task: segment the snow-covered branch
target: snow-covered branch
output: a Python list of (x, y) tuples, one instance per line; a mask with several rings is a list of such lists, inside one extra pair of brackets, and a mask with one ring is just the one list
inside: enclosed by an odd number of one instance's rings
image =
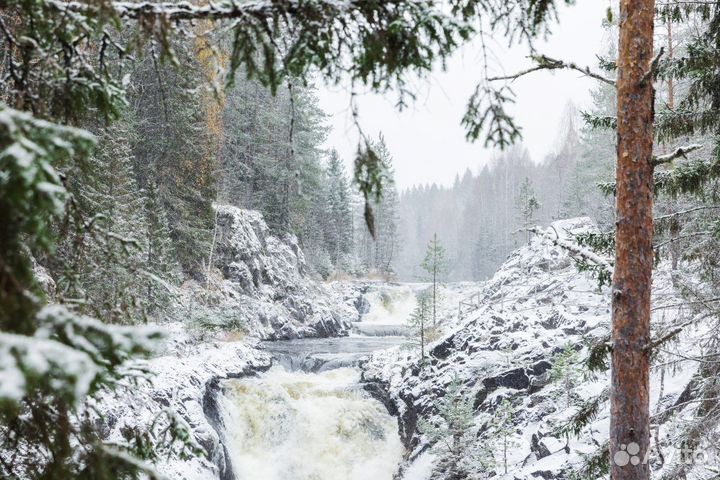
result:
[(586, 248), (562, 238), (560, 236), (557, 232), (553, 235), (544, 230), (537, 227), (532, 227), (527, 230), (537, 235), (547, 239), (556, 245), (568, 251), (571, 255), (580, 257), (601, 267), (609, 273), (612, 272), (613, 268), (609, 260), (587, 248)]
[[(273, 18), (277, 14), (295, 16), (311, 10), (326, 18), (318, 18), (319, 23), (335, 16), (361, 9), (368, 4), (361, 0), (353, 0), (340, 2), (332, 0), (321, 0), (313, 2), (298, 2), (293, 0), (279, 1), (242, 1), (226, 0), (218, 2), (210, 2), (204, 5), (196, 5), (186, 1), (176, 2), (169, 1), (161, 2), (139, 2), (117, 1), (107, 2), (118, 17), (127, 19), (158, 18), (168, 21), (215, 20), (226, 20), (231, 19), (250, 22)], [(60, 11), (78, 13), (86, 13), (94, 11), (100, 8), (107, 8), (107, 4), (99, 5), (76, 1), (66, 2), (58, 0), (46, 0), (47, 4)]]
[(650, 162), (655, 166), (670, 163), (676, 159), (684, 157), (689, 153), (693, 151), (698, 150), (704, 146), (700, 144), (691, 144), (689, 145), (681, 146), (672, 152), (664, 155), (654, 156)]
[[(129, 2), (118, 1), (109, 3), (117, 16), (129, 19), (160, 17), (170, 21), (207, 19), (213, 20), (249, 18), (257, 15), (266, 16), (273, 8), (271, 2), (244, 2), (240, 3), (232, 1), (212, 2), (205, 5), (194, 5), (188, 2), (160, 2), (156, 3), (146, 2), (139, 2), (135, 3)], [(49, 0), (45, 2), (60, 11), (79, 13), (87, 13), (99, 8), (95, 5), (76, 1), (66, 2), (55, 0)]]
[(549, 57), (544, 55), (530, 57), (538, 64), (536, 66), (516, 73), (511, 75), (494, 77), (489, 78), (488, 81), (509, 80), (515, 80), (530, 73), (542, 70), (555, 70), (566, 69), (578, 71), (589, 77), (610, 85), (615, 86), (615, 81), (595, 72), (591, 71), (589, 67), (581, 67), (573, 62), (567, 62)]

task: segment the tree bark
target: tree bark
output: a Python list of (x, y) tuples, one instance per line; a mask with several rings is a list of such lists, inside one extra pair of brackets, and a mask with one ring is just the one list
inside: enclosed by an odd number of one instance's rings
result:
[(612, 358), (610, 446), (611, 480), (649, 480), (649, 466), (644, 461), (650, 442), (649, 415), (649, 353), (645, 347), (650, 342), (651, 284), (653, 260), (652, 238), (653, 234), (653, 167), (652, 163), (654, 102), (653, 80), (650, 72), (653, 56), (654, 0), (621, 0), (617, 92), (618, 99), (617, 134), (616, 260), (613, 279)]

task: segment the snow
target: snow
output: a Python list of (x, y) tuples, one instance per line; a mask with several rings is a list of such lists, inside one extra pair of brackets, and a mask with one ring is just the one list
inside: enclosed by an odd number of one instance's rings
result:
[(155, 423), (158, 428), (164, 427), (173, 415), (188, 428), (192, 441), (208, 452), (207, 458), (193, 455), (188, 459), (182, 459), (174, 455), (161, 458), (155, 468), (162, 474), (173, 480), (202, 480), (217, 479), (219, 475), (218, 464), (224, 464), (224, 456), (218, 433), (206, 414), (204, 402), (212, 381), (244, 375), (252, 375), (254, 371), (261, 371), (270, 367), (270, 356), (246, 342), (214, 342), (197, 344), (177, 327), (172, 333), (166, 354), (148, 361), (143, 367), (151, 372), (151, 381), (137, 383), (129, 379), (114, 393), (108, 393), (97, 400), (93, 406), (101, 412), (107, 428), (107, 441), (120, 444), (124, 443), (123, 430), (129, 428), (146, 429)]
[(87, 394), (93, 381), (101, 371), (88, 354), (74, 349), (56, 341), (7, 333), (0, 333), (0, 399), (6, 399), (18, 401), (31, 389), (27, 384), (27, 377), (46, 377), (51, 376), (57, 380), (62, 381), (62, 385), (71, 387), (72, 398), (77, 402), (83, 400)]
[(64, 394), (70, 394), (71, 402), (80, 403), (85, 399), (95, 381), (107, 368), (117, 366), (133, 354), (145, 354), (153, 352), (163, 335), (161, 328), (152, 326), (134, 327), (109, 325), (94, 319), (74, 313), (64, 306), (51, 304), (41, 309), (37, 315), (38, 327), (33, 336), (27, 336), (4, 333), (0, 334), (0, 398), (19, 400), (35, 386), (27, 384), (28, 379), (53, 377), (52, 387)]
[[(597, 281), (577, 270), (572, 255), (583, 254), (582, 249), (568, 249), (573, 234), (595, 230), (587, 217), (556, 222), (513, 253), (489, 281), (476, 284), (447, 284), (441, 306), (444, 334), (428, 347), (431, 362), (421, 370), (417, 366), (417, 352), (397, 348), (373, 354), (362, 366), (364, 380), (382, 385), (399, 412), (401, 434), (412, 455), (404, 467), (404, 480), (428, 479), (435, 460), (428, 460), (429, 455), (441, 455), (415, 429), (415, 418), (435, 415), (433, 403), (457, 374), (476, 405), (475, 422), (479, 442), (493, 443), (484, 433), (483, 426), (492, 419), (496, 408), (503, 399), (509, 399), (514, 410), (511, 440), (519, 445), (509, 452), (509, 471), (506, 476), (498, 465), (491, 473), (477, 466), (473, 478), (560, 478), (583, 465), (585, 455), (594, 453), (607, 439), (609, 424), (608, 401), (601, 402), (598, 414), (569, 445), (569, 453), (565, 451), (566, 439), (554, 432), (577, 412), (577, 403), (601, 396), (609, 383), (609, 372), (590, 378), (578, 377), (571, 391), (572, 404), (566, 405), (567, 394), (561, 383), (551, 381), (549, 370), (557, 354), (568, 344), (577, 348), (580, 360), (586, 355), (588, 345), (606, 338), (609, 333), (610, 311), (609, 288), (598, 289)], [(693, 361), (665, 367), (654, 367), (651, 374), (651, 411), (655, 412), (659, 405), (672, 406), (691, 381), (697, 368)], [(683, 301), (672, 285), (670, 270), (662, 264), (654, 273), (653, 302), (659, 306), (671, 306)], [(654, 309), (653, 323), (656, 334), (687, 319), (688, 312), (671, 307)], [(695, 339), (700, 337), (707, 327), (700, 321), (698, 327), (682, 332), (673, 348), (690, 355), (698, 350)], [(480, 291), (480, 305), (460, 319), (457, 314), (457, 300)], [(672, 428), (670, 424), (661, 428), (661, 439), (665, 443)], [(664, 385), (662, 397), (657, 387), (664, 369)], [(605, 266), (604, 259), (598, 257), (597, 262)], [(441, 472), (433, 478), (443, 479)]]
[[(368, 282), (316, 283), (293, 236), (273, 237), (259, 213), (218, 205), (218, 239), (209, 288), (211, 301), (196, 302), (196, 292), (207, 287), (193, 284), (177, 289), (182, 303), (170, 310), (168, 317), (182, 318), (200, 314), (213, 319), (241, 318), (246, 324), (248, 335), (241, 341), (199, 340), (180, 321), (138, 328), (106, 325), (53, 304), (40, 311), (38, 335), (32, 338), (0, 333), (0, 398), (19, 399), (26, 391), (25, 370), (73, 379), (74, 398), (84, 398), (107, 351), (118, 351), (113, 361), (131, 373), (115, 392), (103, 392), (87, 406), (100, 412), (107, 442), (122, 446), (126, 429), (157, 431), (173, 421), (189, 432), (191, 442), (209, 454), (182, 459), (170, 450), (152, 467), (173, 480), (217, 479), (228, 466), (226, 452), (240, 461), (236, 471), (246, 478), (271, 479), (292, 478), (391, 478), (400, 462), (402, 480), (443, 479), (435, 469), (443, 453), (416, 431), (416, 420), (436, 415), (434, 403), (456, 376), (474, 402), (477, 443), (494, 444), (484, 429), (504, 399), (513, 407), (508, 475), (498, 465), (490, 472), (476, 465), (471, 479), (493, 476), (499, 480), (564, 477), (607, 440), (609, 422), (608, 401), (601, 402), (598, 415), (570, 442), (556, 431), (578, 411), (577, 403), (605, 395), (608, 373), (575, 381), (569, 406), (564, 386), (550, 378), (550, 368), (558, 353), (570, 343), (583, 359), (589, 344), (606, 338), (610, 328), (610, 289), (599, 289), (596, 280), (578, 271), (565, 242), (572, 242), (571, 234), (594, 230), (588, 219), (560, 220), (513, 253), (488, 282), (441, 285), (438, 314), (443, 332), (427, 349), (430, 363), (419, 369), (416, 349), (396, 347), (371, 354), (361, 362), (362, 381), (377, 383), (399, 414), (395, 420), (357, 388), (357, 371), (343, 368), (312, 375), (275, 369), (254, 378), (271, 367), (270, 354), (257, 348), (257, 340), (347, 334), (351, 322), (368, 327), (398, 327), (404, 325), (415, 304), (415, 295), (429, 285)], [(662, 421), (660, 440), (668, 444), (674, 424), (688, 417), (694, 407), (678, 408), (675, 404), (696, 375), (695, 362), (680, 362), (652, 368), (652, 386), (664, 375), (663, 390), (651, 390), (651, 412), (675, 412)], [(674, 288), (668, 266), (660, 265), (654, 276), (654, 336), (692, 317)], [(707, 331), (708, 325), (700, 321), (662, 348), (691, 357), (701, 348), (695, 340)], [(163, 350), (150, 360), (126, 362), (125, 349), (152, 350), (163, 329), (168, 339)], [(318, 471), (302, 470), (306, 455), (323, 458)], [(472, 296), (478, 303), (459, 317), (458, 302)], [(383, 435), (385, 444), (368, 433), (368, 424)], [(219, 411), (213, 411), (212, 400), (219, 399)]]
[(415, 459), (405, 471), (403, 475), (404, 480), (430, 480), (433, 472), (434, 464), (436, 460), (436, 456), (430, 451), (425, 451), (416, 457)]
[(205, 285), (187, 281), (182, 290), (182, 307), (171, 315), (182, 320), (189, 314), (217, 323), (217, 328), (223, 328), (228, 324), (239, 324), (251, 336), (266, 339), (278, 339), (341, 335), (349, 333), (349, 323), (357, 318), (357, 311), (343, 299), (338, 291), (316, 281), (294, 236), (290, 235), (279, 238), (271, 234), (261, 214), (257, 212), (226, 205), (214, 205), (217, 212), (217, 239), (209, 282)]

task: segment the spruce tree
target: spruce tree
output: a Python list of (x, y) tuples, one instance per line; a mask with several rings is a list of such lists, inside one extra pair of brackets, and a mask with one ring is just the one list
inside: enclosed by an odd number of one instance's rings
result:
[(142, 189), (155, 189), (156, 198), (167, 220), (174, 251), (185, 274), (199, 279), (206, 275), (203, 266), (210, 247), (214, 217), (212, 206), (216, 193), (214, 177), (213, 137), (207, 127), (202, 98), (196, 94), (199, 67), (192, 46), (177, 41), (173, 46), (177, 55), (187, 67), (181, 71), (169, 66), (158, 66), (155, 50), (148, 47), (142, 62), (138, 63), (131, 76), (132, 84), (144, 86), (130, 91), (131, 106), (137, 121), (138, 141), (133, 145), (138, 183)]
[(530, 235), (529, 228), (532, 226), (533, 216), (536, 211), (540, 208), (540, 204), (535, 193), (532, 182), (528, 177), (526, 177), (520, 187), (520, 190), (516, 199), (516, 204), (522, 220), (523, 226), (526, 231), (526, 239), (529, 243)]
[(341, 262), (352, 250), (352, 222), (350, 204), (350, 195), (348, 181), (344, 167), (335, 149), (330, 154), (327, 170), (327, 181), (328, 185), (327, 192), (326, 239), (326, 244), (329, 251), (332, 264), (337, 268)]
[(431, 284), (432, 294), (431, 298), (433, 326), (437, 325), (438, 286), (447, 270), (447, 263), (446, 254), (444, 248), (439, 241), (435, 232), (432, 239), (428, 244), (426, 251), (424, 260), (422, 261), (421, 266), (427, 273)]
[(456, 375), (446, 388), (445, 395), (433, 403), (434, 409), (437, 413), (437, 420), (434, 422), (421, 418), (418, 424), (419, 431), (427, 436), (430, 441), (434, 443), (434, 449), (440, 453), (440, 457), (434, 469), (435, 474), (432, 478), (440, 477), (449, 480), (462, 480), (471, 478), (472, 471), (469, 467), (473, 464), (487, 468), (491, 466), (489, 451), (481, 446), (476, 449), (475, 439), (473, 399), (464, 392), (464, 386)]
[(165, 211), (158, 197), (158, 187), (156, 183), (147, 185), (145, 191), (145, 202), (144, 209), (146, 221), (146, 229), (144, 233), (146, 249), (143, 265), (143, 272), (145, 288), (144, 303), (149, 314), (153, 314), (162, 311), (163, 307), (167, 306), (173, 297), (172, 286), (180, 278), (180, 267), (177, 261), (171, 238), (171, 232)]
[(375, 228), (373, 268), (386, 277), (394, 273), (394, 262), (399, 246), (398, 219), (397, 206), (398, 200), (394, 177), (394, 172), (392, 164), (392, 156), (383, 135), (381, 133), (373, 146), (382, 165), (381, 175), (385, 178), (381, 198), (376, 201), (373, 206)]
[(500, 464), (504, 474), (507, 474), (509, 465), (508, 460), (508, 453), (513, 449), (517, 447), (518, 443), (514, 440), (515, 430), (513, 423), (515, 412), (515, 408), (509, 399), (503, 398), (495, 410), (491, 419), (488, 432), (491, 443), (496, 447), (498, 447), (501, 458)]
[(130, 322), (142, 312), (140, 296), (146, 293), (139, 287), (142, 282), (141, 271), (147, 246), (143, 233), (148, 227), (145, 211), (145, 198), (135, 181), (132, 147), (136, 137), (132, 116), (126, 115), (123, 119), (102, 130), (98, 138), (98, 145), (83, 172), (76, 172), (69, 184), (77, 206), (77, 216), (73, 220), (73, 228), (65, 238), (58, 256), (69, 268), (55, 269), (54, 273), (59, 276), (58, 287), (64, 295), (79, 302), (82, 311), (93, 314), (111, 323), (121, 323)]
[(572, 344), (568, 343), (553, 359), (550, 375), (551, 380), (560, 384), (560, 391), (565, 395), (565, 404), (566, 408), (570, 408), (572, 404), (572, 400), (573, 390), (580, 379), (580, 360), (578, 355)]

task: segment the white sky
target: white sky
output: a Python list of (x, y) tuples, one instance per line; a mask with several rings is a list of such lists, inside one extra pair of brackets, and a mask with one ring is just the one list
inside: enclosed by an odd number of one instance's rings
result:
[[(438, 67), (426, 81), (417, 81), (417, 101), (401, 113), (395, 107), (396, 95), (364, 94), (358, 100), (361, 126), (365, 132), (373, 137), (382, 132), (393, 156), (397, 182), (400, 189), (423, 183), (451, 184), (456, 174), (461, 173), (468, 167), (475, 171), (492, 157), (494, 151), (483, 148), (482, 141), (471, 144), (465, 140), (463, 128), (460, 124), (466, 103), (482, 75), (479, 45), (468, 45), (453, 56), (445, 73)], [(553, 150), (558, 134), (557, 129), (564, 106), (570, 99), (581, 108), (590, 104), (589, 91), (596, 83), (577, 72), (558, 71), (554, 72), (537, 72), (517, 80), (512, 85), (517, 97), (511, 111), (523, 129), (523, 142), (536, 162)], [(610, 0), (585, 0), (572, 7), (561, 7), (558, 25), (554, 26), (552, 35), (547, 42), (538, 43), (540, 53), (597, 69), (596, 54), (601, 51), (606, 32), (601, 26)], [(330, 115), (329, 122), (331, 127), (325, 147), (337, 149), (351, 171), (358, 136), (353, 125), (349, 107), (349, 89), (340, 87), (321, 87), (318, 92), (321, 108)], [(499, 38), (490, 46), (495, 57), (490, 75), (510, 74), (531, 66), (525, 45), (507, 49), (504, 38)]]

